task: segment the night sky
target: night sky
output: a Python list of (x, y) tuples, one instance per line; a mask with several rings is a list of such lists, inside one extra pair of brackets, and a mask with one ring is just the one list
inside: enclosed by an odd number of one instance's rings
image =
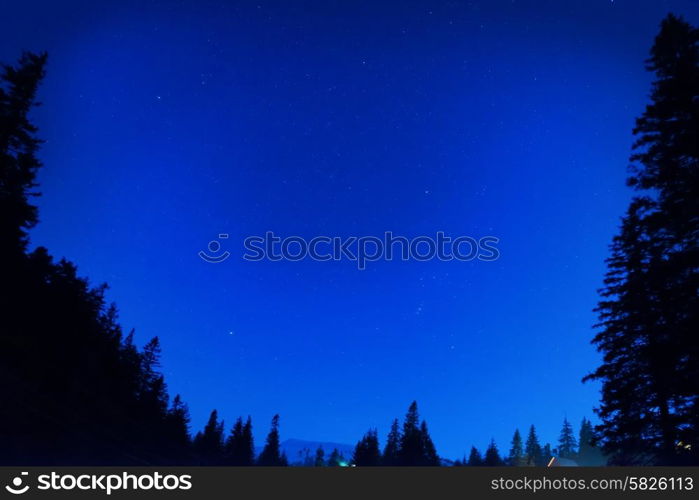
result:
[[(274, 413), (281, 413), (281, 437), (354, 443), (369, 427), (377, 427), (383, 444), (389, 424), (416, 398), (441, 455), (457, 459), (473, 445), (483, 449), (492, 436), (506, 453), (513, 430), (536, 424), (543, 442), (555, 443), (564, 415), (577, 426), (597, 403), (599, 386), (579, 381), (600, 362), (590, 342), (607, 249), (631, 194), (624, 184), (634, 121), (647, 101), (651, 78), (643, 64), (662, 17), (672, 11), (698, 23), (699, 3), (691, 1), (315, 2), (119, 2), (6, 2), (0, 20), (0, 61), (14, 62), (22, 49), (49, 51), (48, 75), (38, 94), (44, 105), (33, 113), (43, 139), (39, 225), (32, 232), (32, 242), (75, 262), (92, 283), (108, 282), (125, 330), (135, 327), (138, 344), (159, 335), (163, 349), (162, 365), (171, 394), (180, 393), (189, 404), (196, 431), (215, 407), (230, 426), (238, 415), (252, 415), (259, 445)], [(244, 237), (272, 231), (281, 236), (432, 235), (441, 230), (451, 235), (498, 236), (501, 258), (494, 262), (374, 262), (361, 272), (353, 262), (247, 262), (242, 259)], [(223, 244), (232, 257), (220, 264), (204, 263), (196, 254), (221, 232), (231, 235)]]

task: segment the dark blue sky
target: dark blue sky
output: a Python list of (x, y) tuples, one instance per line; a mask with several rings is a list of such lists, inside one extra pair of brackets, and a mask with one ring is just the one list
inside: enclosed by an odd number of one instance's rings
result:
[[(39, 225), (32, 233), (32, 241), (74, 261), (93, 283), (108, 281), (125, 329), (135, 328), (139, 344), (158, 334), (163, 344), (163, 366), (171, 393), (180, 393), (190, 406), (195, 430), (216, 407), (230, 425), (236, 416), (252, 414), (260, 442), (274, 412), (282, 415), (282, 436), (353, 443), (370, 427), (377, 427), (383, 441), (390, 421), (417, 399), (441, 455), (454, 458), (494, 437), (505, 452), (514, 429), (536, 424), (543, 440), (555, 442), (564, 415), (577, 425), (598, 401), (598, 386), (579, 382), (599, 361), (589, 342), (608, 244), (631, 194), (624, 184), (633, 123), (647, 101), (650, 77), (642, 67), (661, 18), (670, 10), (698, 23), (699, 4), (689, 1), (399, 2), (15, 2), (0, 15), (0, 61), (11, 62), (25, 49), (50, 51), (50, 61), (35, 117), (44, 139)], [(498, 236), (501, 256), (497, 262), (376, 262), (359, 272), (353, 262), (243, 262), (242, 238), (270, 230), (280, 235), (382, 235), (386, 230), (410, 237), (442, 231), (452, 235)], [(217, 266), (203, 262), (196, 254), (221, 232), (232, 235), (224, 245), (234, 256)]]

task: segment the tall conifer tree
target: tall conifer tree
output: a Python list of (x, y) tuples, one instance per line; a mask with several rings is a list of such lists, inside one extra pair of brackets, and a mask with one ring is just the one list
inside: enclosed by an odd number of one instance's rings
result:
[(353, 458), (353, 463), (357, 466), (377, 466), (381, 464), (381, 456), (379, 448), (378, 436), (375, 430), (369, 430), (357, 444), (354, 451)]
[(513, 466), (517, 466), (521, 465), (524, 458), (524, 453), (523, 442), (520, 433), (518, 429), (516, 429), (512, 439), (510, 451), (508, 456), (508, 460), (509, 464)]
[(399, 454), (401, 438), (398, 419), (394, 419), (389, 432), (382, 456), (382, 465), (389, 466), (394, 466), (399, 465)]
[(542, 451), (534, 425), (531, 425), (525, 446), (525, 450), (527, 465), (532, 465), (537, 466), (544, 465), (542, 460), (544, 460)]
[(565, 417), (563, 423), (559, 438), (558, 453), (561, 458), (574, 459), (576, 454), (577, 443), (574, 435), (574, 431), (572, 426)]
[(199, 461), (203, 465), (221, 465), (224, 461), (224, 443), (223, 434), (224, 422), (218, 420), (218, 415), (217, 410), (213, 409), (203, 431), (197, 433), (194, 440), (194, 449)]
[(266, 439), (265, 445), (258, 459), (258, 465), (265, 466), (287, 466), (287, 459), (280, 449), (279, 426), (279, 415), (275, 415), (272, 420), (270, 431)]
[(470, 452), (468, 460), (465, 465), (472, 466), (483, 466), (483, 459), (478, 449), (474, 446), (472, 446)]
[(604, 448), (614, 464), (699, 464), (699, 293), (699, 139), (699, 31), (681, 18), (669, 14), (662, 22), (646, 67), (655, 74), (650, 103), (636, 123), (634, 150), (629, 185), (638, 191), (622, 221), (620, 232), (613, 241), (601, 300), (597, 308), (600, 332), (592, 340), (603, 354), (603, 364), (586, 378), (602, 381), (602, 400), (598, 412), (602, 422), (598, 428)]
[(503, 465), (498, 449), (494, 440), (492, 438), (484, 456), (483, 465), (492, 467), (499, 466)]

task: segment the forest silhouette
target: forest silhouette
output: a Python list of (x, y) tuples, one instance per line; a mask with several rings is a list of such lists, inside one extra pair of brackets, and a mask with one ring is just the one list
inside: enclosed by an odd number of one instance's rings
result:
[(525, 438), (515, 430), (509, 452), (503, 456), (492, 439), (484, 454), (472, 447), (469, 456), (453, 462), (440, 458), (415, 401), (410, 405), (402, 423), (395, 419), (382, 448), (376, 430), (370, 430), (358, 441), (352, 457), (343, 457), (338, 450), (316, 450), (314, 457), (285, 457), (280, 445), (280, 416), (275, 414), (261, 452), (254, 447), (252, 419), (239, 416), (229, 430), (215, 409), (204, 428), (192, 436), (187, 405), (178, 395), (171, 398), (160, 366), (160, 342), (156, 336), (140, 349), (135, 344), (133, 331), (124, 332), (119, 324), (116, 306), (105, 301), (106, 285), (92, 287), (69, 260), (56, 261), (46, 248), (29, 249), (29, 232), (38, 222), (36, 173), (42, 166), (38, 156), (41, 141), (30, 119), (48, 55), (24, 53), (16, 64), (4, 66), (0, 79), (0, 330), (0, 465), (184, 465), (281, 466), (298, 463), (315, 466), (435, 466), (449, 464), (468, 466), (546, 466), (553, 456), (582, 464), (699, 465), (699, 154), (699, 31), (679, 17), (669, 15), (663, 21), (646, 67), (655, 74), (650, 103), (637, 121), (629, 184), (637, 193), (622, 220), (620, 231), (612, 242), (605, 284), (597, 310), (600, 321), (593, 341), (603, 356), (603, 363), (585, 378), (602, 382), (602, 398), (597, 412), (601, 423), (595, 427), (585, 418), (577, 434), (566, 419), (556, 446), (541, 445), (533, 424)]

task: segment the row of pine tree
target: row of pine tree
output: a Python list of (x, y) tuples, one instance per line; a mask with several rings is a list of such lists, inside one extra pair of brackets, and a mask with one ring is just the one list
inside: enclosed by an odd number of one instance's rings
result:
[(579, 439), (576, 439), (572, 425), (565, 418), (556, 449), (547, 444), (541, 446), (534, 424), (530, 427), (526, 442), (522, 440), (519, 430), (515, 430), (508, 455), (502, 457), (493, 439), (483, 455), (473, 446), (467, 459), (452, 461), (440, 459), (428, 431), (426, 422), (419, 418), (417, 403), (413, 402), (409, 408), (402, 425), (395, 419), (392, 423), (382, 452), (376, 430), (370, 429), (357, 443), (351, 457), (344, 457), (339, 450), (333, 449), (326, 460), (324, 448), (319, 447), (312, 457), (308, 449), (298, 457), (287, 458), (280, 447), (279, 416), (275, 415), (263, 449), (256, 458), (251, 419), (238, 418), (226, 438), (224, 428), (224, 422), (219, 419), (217, 411), (213, 410), (203, 431), (197, 433), (192, 443), (192, 454), (200, 465), (273, 466), (299, 465), (306, 466), (437, 466), (443, 465), (466, 466), (547, 466), (553, 456), (572, 460), (581, 465), (603, 464), (602, 454), (595, 444), (594, 430), (590, 421), (584, 418), (579, 431)]
[(563, 423), (557, 447), (553, 449), (549, 443), (541, 446), (534, 424), (530, 426), (526, 441), (523, 441), (520, 431), (516, 429), (512, 438), (509, 452), (506, 456), (502, 457), (495, 442), (492, 439), (483, 456), (476, 447), (472, 447), (469, 456), (457, 461), (454, 465), (471, 466), (547, 466), (554, 457), (571, 460), (577, 465), (603, 465), (605, 461), (600, 449), (595, 445), (596, 441), (592, 424), (588, 419), (583, 418), (577, 440), (572, 426), (566, 418)]

